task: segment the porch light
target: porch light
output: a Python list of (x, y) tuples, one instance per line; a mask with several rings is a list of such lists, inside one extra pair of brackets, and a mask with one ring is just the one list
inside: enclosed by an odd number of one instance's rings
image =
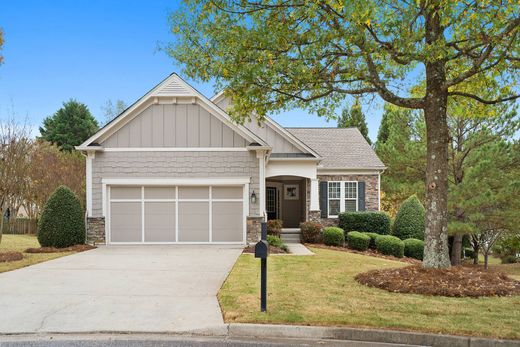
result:
[(255, 191), (253, 190), (252, 194), (251, 195), (251, 203), (254, 204), (256, 203), (257, 199)]

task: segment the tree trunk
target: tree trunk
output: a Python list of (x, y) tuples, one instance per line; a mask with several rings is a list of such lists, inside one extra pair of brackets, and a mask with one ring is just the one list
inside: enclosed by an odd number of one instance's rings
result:
[(480, 248), (478, 244), (474, 244), (473, 247), (474, 252), (473, 259), (473, 263), (474, 265), (478, 265), (478, 260), (479, 252)]
[(484, 252), (484, 266), (487, 271), (488, 269), (488, 258), (489, 254), (488, 252)]
[(452, 250), (451, 259), (451, 265), (456, 266), (461, 264), (462, 243), (463, 235), (464, 234), (455, 234), (453, 240)]

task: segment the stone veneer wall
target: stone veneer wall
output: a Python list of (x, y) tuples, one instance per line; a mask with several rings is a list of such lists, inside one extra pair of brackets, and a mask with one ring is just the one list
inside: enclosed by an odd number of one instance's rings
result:
[(259, 241), (261, 237), (261, 222), (265, 219), (262, 217), (256, 217), (248, 216), (247, 219), (246, 238), (247, 244), (253, 244)]
[[(318, 181), (365, 181), (365, 211), (379, 211), (378, 174), (374, 174), (372, 175), (317, 175)], [(307, 202), (308, 220), (318, 222), (325, 226), (337, 226), (339, 221), (338, 218), (321, 218), (321, 211), (310, 211), (310, 201), (308, 198)], [(307, 183), (308, 196), (310, 196), (310, 182)]]
[(88, 217), (87, 220), (87, 240), (86, 240), (88, 244), (103, 244), (106, 242), (105, 235), (105, 217)]

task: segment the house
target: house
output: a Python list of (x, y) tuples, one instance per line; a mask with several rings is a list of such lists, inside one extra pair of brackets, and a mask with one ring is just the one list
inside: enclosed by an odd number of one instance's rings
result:
[(260, 222), (265, 219), (282, 219), (286, 228), (297, 228), (302, 221), (315, 220), (327, 225), (335, 224), (340, 211), (380, 210), (380, 175), (385, 167), (357, 129), (317, 128), (285, 128), (268, 118), (260, 125), (254, 120), (243, 125), (233, 122), (225, 110), (230, 103), (222, 92), (209, 100), (173, 73), (76, 149), (86, 153), (87, 226), (88, 240), (92, 242), (114, 244), (169, 243), (233, 243), (242, 244), (259, 240)]

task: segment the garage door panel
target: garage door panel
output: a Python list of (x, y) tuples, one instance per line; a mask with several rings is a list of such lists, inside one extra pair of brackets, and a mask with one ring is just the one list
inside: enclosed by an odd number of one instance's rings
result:
[(175, 187), (145, 187), (144, 191), (144, 195), (145, 199), (175, 199)]
[(213, 202), (212, 219), (212, 233), (213, 241), (218, 242), (241, 242), (243, 239), (243, 202)]
[(179, 199), (208, 199), (209, 197), (209, 187), (207, 186), (200, 187), (198, 186), (187, 186), (185, 187), (181, 187), (177, 188), (179, 189), (178, 195), (179, 193)]
[(175, 202), (145, 202), (145, 224), (145, 242), (175, 242)]
[(212, 198), (215, 199), (242, 199), (243, 197), (243, 188), (241, 187), (212, 187)]
[(112, 199), (141, 199), (141, 187), (112, 187), (110, 192), (111, 198)]
[(110, 224), (110, 238), (111, 242), (142, 242), (142, 218), (141, 203), (137, 202), (112, 202), (110, 208), (111, 215)]
[(179, 218), (178, 227), (179, 242), (209, 242), (209, 202), (179, 202), (178, 217)]

